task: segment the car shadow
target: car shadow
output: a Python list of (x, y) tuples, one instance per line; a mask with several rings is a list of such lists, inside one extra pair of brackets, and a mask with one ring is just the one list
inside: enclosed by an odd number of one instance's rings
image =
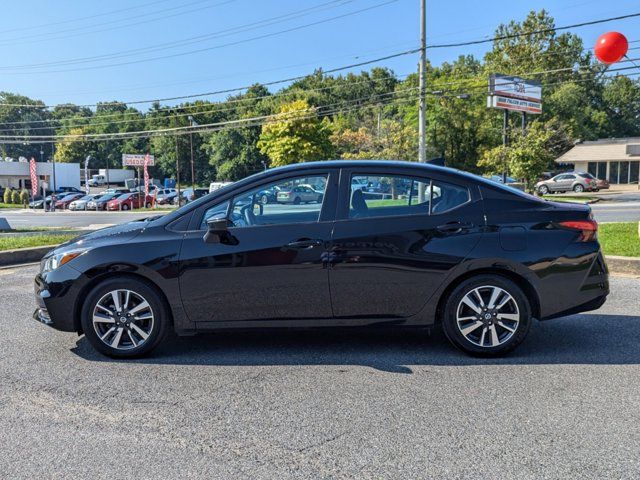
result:
[(525, 342), (507, 357), (490, 359), (469, 357), (451, 346), (439, 327), (430, 332), (424, 329), (315, 329), (229, 330), (188, 337), (175, 337), (166, 342), (149, 357), (132, 360), (114, 360), (97, 353), (83, 336), (71, 351), (85, 360), (103, 362), (129, 362), (162, 365), (260, 366), (289, 365), (355, 365), (368, 366), (381, 371), (410, 374), (415, 365), (455, 366), (551, 364), (640, 364), (640, 316), (619, 315), (582, 314), (544, 322), (535, 321)]

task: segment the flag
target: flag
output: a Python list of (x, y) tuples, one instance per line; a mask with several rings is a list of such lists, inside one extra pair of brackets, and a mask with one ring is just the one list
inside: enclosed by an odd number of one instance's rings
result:
[(38, 192), (38, 178), (36, 172), (36, 163), (34, 158), (32, 157), (30, 161), (30, 173), (31, 187), (31, 191), (32, 197), (36, 196)]
[(149, 154), (146, 154), (144, 160), (144, 178), (145, 200), (145, 205), (146, 203), (146, 197), (149, 193), (149, 180), (148, 167), (147, 169), (150, 159), (150, 158)]

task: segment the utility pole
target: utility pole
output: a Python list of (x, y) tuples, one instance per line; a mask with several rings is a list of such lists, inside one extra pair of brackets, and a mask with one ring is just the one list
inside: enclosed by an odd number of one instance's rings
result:
[[(418, 161), (421, 163), (427, 163), (426, 148), (426, 0), (420, 0), (420, 43), (419, 82), (419, 132)], [(422, 204), (425, 200), (425, 189), (419, 186), (418, 191), (418, 202)]]
[(188, 118), (190, 123), (191, 129), (189, 133), (190, 141), (190, 150), (191, 172), (192, 187), (193, 191), (192, 194), (195, 195), (195, 182), (194, 163), (193, 140), (193, 134), (192, 129), (197, 124), (194, 120), (193, 116), (189, 115)]
[(181, 198), (180, 183), (180, 169), (179, 154), (178, 139), (178, 135), (173, 136), (175, 140), (176, 158), (176, 177), (177, 189), (178, 205), (180, 205)]
[(418, 158), (420, 163), (426, 163), (427, 159), (426, 156), (426, 0), (420, 0), (420, 37), (421, 45), (420, 52), (419, 75), (419, 147)]

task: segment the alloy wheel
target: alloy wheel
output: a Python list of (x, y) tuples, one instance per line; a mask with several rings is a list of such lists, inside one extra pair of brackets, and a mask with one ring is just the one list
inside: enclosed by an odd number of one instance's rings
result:
[(499, 346), (507, 342), (515, 333), (520, 322), (520, 312), (517, 303), (511, 294), (498, 286), (487, 285), (472, 289), (463, 296), (457, 307), (456, 314), (456, 324), (461, 334), (474, 345), (486, 348), (491, 348)]
[(131, 290), (119, 289), (108, 292), (102, 296), (93, 309), (92, 320), (94, 329), (99, 339), (106, 345), (117, 350), (128, 350), (139, 347), (145, 343), (153, 331), (154, 325), (154, 313), (149, 302), (141, 295)]

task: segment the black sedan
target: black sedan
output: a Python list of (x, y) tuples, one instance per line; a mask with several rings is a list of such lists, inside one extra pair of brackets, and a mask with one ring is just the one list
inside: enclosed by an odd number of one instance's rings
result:
[[(545, 201), (485, 179), (443, 167), (402, 162), (364, 161), (336, 161), (299, 164), (263, 172), (218, 190), (162, 217), (153, 217), (87, 234), (60, 246), (46, 255), (35, 281), (36, 319), (57, 329), (83, 334), (98, 351), (114, 357), (134, 357), (150, 352), (173, 328), (180, 336), (222, 328), (366, 326), (441, 326), (451, 342), (466, 353), (488, 356), (504, 354), (523, 342), (533, 318), (541, 320), (599, 308), (609, 294), (608, 274), (597, 239), (597, 225), (586, 205)], [(325, 185), (320, 204), (261, 204), (260, 195), (265, 189), (294, 184)], [(367, 192), (353, 185), (389, 183), (391, 193)]]

